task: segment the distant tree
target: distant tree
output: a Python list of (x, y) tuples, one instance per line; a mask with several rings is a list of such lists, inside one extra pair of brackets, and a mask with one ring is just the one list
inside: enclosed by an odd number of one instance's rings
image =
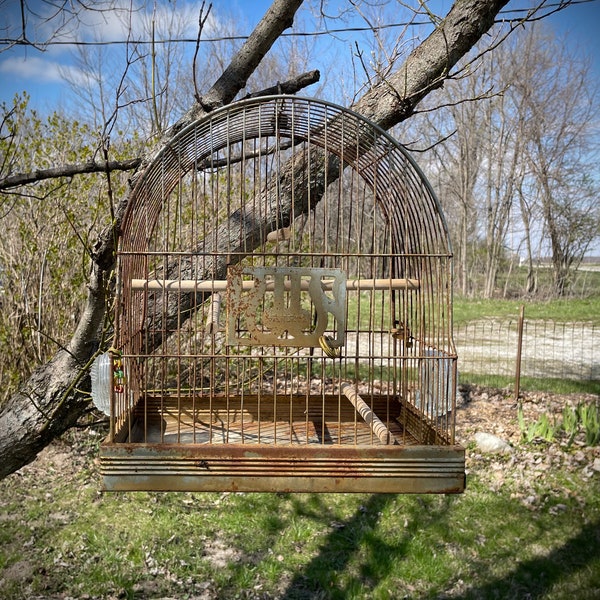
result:
[(592, 83), (589, 61), (575, 60), (571, 49), (546, 34), (535, 30), (532, 35), (523, 38), (518, 56), (513, 56), (512, 67), (520, 70), (523, 76), (514, 80), (513, 92), (519, 99), (524, 126), (523, 130), (528, 168), (531, 175), (529, 182), (529, 197), (531, 202), (538, 207), (544, 222), (543, 236), (550, 241), (545, 247), (550, 253), (554, 275), (554, 293), (560, 297), (567, 293), (572, 272), (578, 267), (588, 247), (599, 237), (600, 209), (600, 185), (596, 166), (600, 157), (600, 147), (597, 140), (597, 124), (600, 117), (600, 96)]
[[(556, 38), (536, 25), (533, 32), (522, 31), (486, 55), (477, 69), (467, 78), (451, 81), (428, 99), (428, 106), (441, 108), (433, 112), (426, 112), (413, 126), (433, 147), (430, 153), (431, 169), (449, 221), (458, 264), (458, 285), (463, 294), (474, 293), (489, 297), (495, 293), (500, 265), (510, 247), (508, 235), (514, 233), (519, 247), (525, 249), (528, 272), (526, 291), (535, 291), (534, 254), (544, 247), (552, 258), (556, 295), (563, 295), (568, 289), (569, 274), (577, 267), (587, 249), (597, 238), (600, 213), (598, 180), (594, 180), (592, 164), (599, 158), (596, 131), (600, 109), (588, 63), (577, 60)], [(466, 96), (474, 100), (467, 103), (455, 101)]]
[[(482, 202), (480, 187), (485, 162), (489, 155), (485, 118), (485, 103), (489, 101), (489, 89), (485, 89), (485, 82), (480, 68), (475, 76), (448, 82), (442, 90), (431, 95), (426, 105), (437, 110), (428, 110), (414, 120), (412, 127), (421, 146), (430, 144), (431, 148), (424, 158), (428, 165), (429, 176), (439, 194), (449, 226), (456, 262), (456, 287), (465, 296), (478, 291), (476, 287), (475, 270), (479, 269), (481, 225)], [(469, 102), (453, 102), (453, 98), (469, 98)]]

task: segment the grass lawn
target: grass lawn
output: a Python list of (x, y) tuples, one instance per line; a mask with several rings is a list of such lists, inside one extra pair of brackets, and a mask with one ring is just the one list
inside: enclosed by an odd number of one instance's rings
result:
[[(38, 461), (0, 482), (0, 596), (3, 600), (130, 599), (338, 599), (585, 600), (600, 599), (600, 447), (589, 448), (580, 442), (567, 447), (559, 442), (513, 442), (513, 452), (504, 455), (484, 454), (468, 441), (478, 424), (466, 425), (460, 412), (457, 419), (466, 432), (468, 481), (466, 493), (456, 496), (344, 494), (102, 493), (95, 457), (102, 434), (93, 430), (73, 431), (44, 450)], [(600, 321), (600, 299), (527, 304), (526, 317)], [(517, 314), (522, 301), (467, 302), (455, 301), (456, 321)], [(491, 421), (504, 434), (518, 435), (517, 412), (506, 397), (508, 420), (501, 423), (495, 406), (488, 406)], [(598, 389), (568, 388), (564, 392), (597, 393)]]
[(525, 319), (546, 319), (561, 322), (574, 322), (585, 321), (600, 325), (600, 295), (589, 298), (575, 299), (557, 299), (545, 301), (506, 300), (502, 299), (478, 300), (466, 299), (458, 297), (454, 298), (453, 306), (454, 324), (458, 325), (466, 322), (491, 317), (499, 319), (508, 318), (517, 319), (521, 306), (525, 305)]
[(483, 455), (469, 447), (467, 492), (458, 496), (339, 494), (132, 493), (102, 494), (93, 457), (96, 438), (77, 434), (51, 446), (36, 463), (0, 483), (0, 596), (6, 600), (28, 598), (222, 598), (443, 599), (590, 599), (600, 597), (600, 474), (591, 467), (600, 456), (596, 449), (565, 450), (555, 446), (520, 445), (508, 455)]
[[(511, 299), (495, 299), (483, 300), (460, 297), (456, 292), (454, 296), (454, 323), (458, 324), (486, 317), (503, 318), (517, 318), (521, 305), (525, 305), (525, 315), (527, 319), (549, 319), (561, 322), (589, 321), (600, 325), (600, 269), (592, 270), (580, 270), (574, 276), (570, 290), (571, 296), (565, 298), (544, 300), (524, 298), (520, 297), (525, 287), (526, 269), (522, 267), (513, 271), (514, 287)], [(538, 269), (539, 282), (542, 289), (551, 289), (552, 269)], [(500, 288), (505, 284), (500, 281)]]

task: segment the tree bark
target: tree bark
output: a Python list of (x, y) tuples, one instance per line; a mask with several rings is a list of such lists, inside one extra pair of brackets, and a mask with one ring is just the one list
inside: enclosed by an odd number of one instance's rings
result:
[(96, 161), (94, 160), (84, 163), (65, 165), (47, 169), (42, 169), (26, 173), (21, 173), (0, 179), (0, 190), (4, 190), (37, 182), (48, 179), (64, 177), (71, 177), (75, 175), (89, 173), (104, 173), (110, 171), (127, 171), (135, 169), (139, 167), (141, 163), (141, 158), (134, 158), (123, 161)]
[(422, 99), (432, 91), (442, 86), (451, 69), (456, 65), (492, 26), (496, 15), (509, 0), (456, 0), (448, 14), (430, 36), (413, 51), (402, 65), (386, 80), (375, 86), (353, 105), (352, 109), (375, 122), (384, 129), (388, 129), (409, 117)]
[[(0, 479), (13, 472), (34, 459), (38, 452), (55, 437), (73, 425), (85, 409), (88, 401), (89, 380), (87, 367), (94, 354), (94, 344), (106, 310), (105, 278), (114, 266), (114, 239), (126, 201), (119, 208), (116, 222), (100, 237), (90, 280), (88, 299), (82, 319), (68, 347), (60, 352), (48, 363), (37, 369), (29, 380), (0, 410)], [(385, 81), (370, 90), (352, 108), (387, 129), (409, 117), (419, 102), (431, 91), (442, 85), (449, 71), (472, 47), (493, 24), (495, 16), (508, 0), (457, 0), (448, 15), (425, 41), (411, 53), (402, 66)], [(213, 108), (230, 102), (244, 85), (252, 71), (284, 29), (289, 25), (302, 0), (275, 0), (260, 24), (214, 86), (169, 132), (163, 144), (185, 126)], [(151, 162), (150, 154), (143, 164)]]

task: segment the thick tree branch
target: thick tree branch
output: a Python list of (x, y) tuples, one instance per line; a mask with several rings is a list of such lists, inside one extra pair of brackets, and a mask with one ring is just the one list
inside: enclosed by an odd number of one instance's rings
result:
[(313, 70), (302, 74), (295, 78), (278, 84), (254, 93), (249, 94), (244, 98), (250, 98), (278, 94), (294, 94), (308, 86), (318, 82), (320, 78), (320, 72), (317, 70)]
[(238, 92), (245, 87), (247, 81), (263, 58), (284, 30), (292, 26), (294, 15), (304, 0), (275, 0), (257, 26), (242, 47), (235, 55), (230, 64), (209, 91), (201, 98), (200, 103), (203, 109), (208, 112), (233, 101)]
[(12, 188), (45, 180), (63, 177), (71, 177), (75, 175), (90, 173), (102, 173), (112, 171), (126, 171), (136, 169), (141, 163), (141, 158), (135, 158), (123, 161), (89, 161), (85, 163), (64, 165), (47, 169), (41, 169), (26, 173), (21, 173), (5, 177), (0, 180), (0, 190), (7, 190)]
[(419, 102), (432, 91), (442, 86), (450, 70), (479, 40), (493, 25), (495, 17), (509, 0), (457, 0), (448, 14), (426, 40), (413, 50), (402, 66), (385, 80), (377, 84), (352, 106), (353, 110), (374, 121), (384, 129), (388, 129), (401, 122), (410, 116)]
[(232, 59), (229, 65), (208, 92), (201, 97), (167, 132), (165, 137), (161, 142), (161, 146), (186, 126), (219, 107), (230, 103), (245, 86), (249, 77), (284, 30), (292, 26), (294, 17), (303, 0), (275, 0), (255, 29)]

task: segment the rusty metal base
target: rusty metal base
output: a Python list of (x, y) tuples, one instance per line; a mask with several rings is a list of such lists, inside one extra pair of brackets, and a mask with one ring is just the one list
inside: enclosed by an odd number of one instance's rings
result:
[(101, 454), (101, 470), (105, 491), (233, 491), (256, 492), (358, 492), (381, 493), (461, 493), (465, 487), (465, 452), (461, 446), (398, 446), (358, 448), (346, 448), (334, 446), (307, 447), (238, 446), (118, 444), (104, 443)]
[(373, 410), (386, 418), (386, 425), (398, 443), (383, 443), (357, 414), (349, 401), (338, 404), (337, 396), (276, 398), (274, 403), (262, 402), (255, 396), (204, 399), (200, 397), (148, 397), (137, 405), (129, 420), (125, 419), (113, 442), (107, 441), (101, 446), (100, 461), (105, 490), (113, 491), (156, 491), (339, 492), (416, 493), (461, 493), (465, 485), (465, 452), (462, 447), (448, 443), (439, 433), (436, 427), (395, 397), (371, 397)]

